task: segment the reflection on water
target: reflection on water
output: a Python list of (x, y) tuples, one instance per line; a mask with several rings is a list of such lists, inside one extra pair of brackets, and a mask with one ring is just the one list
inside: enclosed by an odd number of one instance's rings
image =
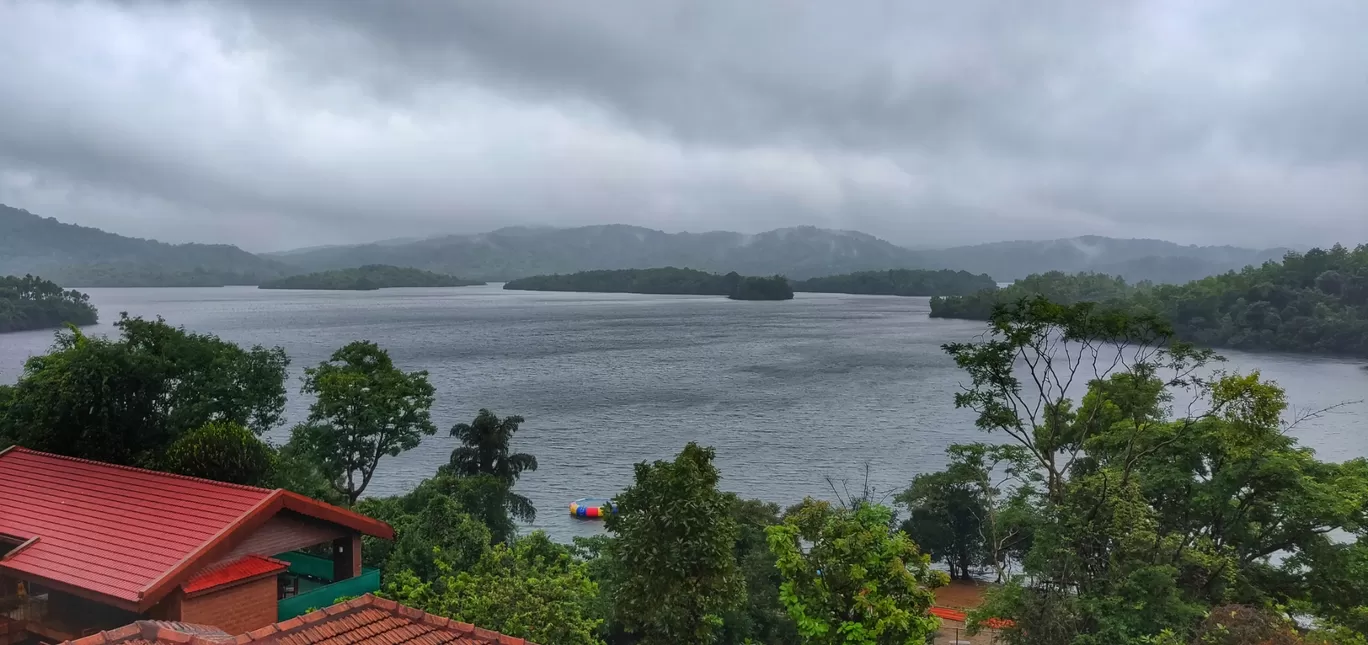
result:
[[(401, 493), (444, 463), (454, 444), (444, 429), (472, 418), (480, 407), (527, 417), (516, 446), (537, 456), (542, 467), (518, 484), (540, 509), (537, 524), (559, 538), (595, 532), (599, 525), (571, 520), (567, 506), (574, 498), (611, 495), (630, 480), (633, 462), (670, 457), (690, 440), (716, 447), (726, 489), (782, 503), (829, 494), (825, 476), (859, 478), (869, 462), (873, 485), (882, 492), (905, 486), (913, 475), (941, 467), (948, 443), (982, 439), (969, 412), (954, 410), (952, 397), (963, 377), (939, 346), (979, 335), (980, 323), (929, 319), (927, 299), (803, 294), (788, 302), (737, 302), (711, 297), (506, 292), (493, 286), (452, 289), (403, 289), (368, 292), (263, 291), (250, 288), (194, 289), (89, 289), (106, 322), (121, 312), (154, 316), (239, 343), (284, 346), (293, 361), (289, 416), (295, 422), (306, 414), (308, 401), (298, 394), (298, 372), (351, 340), (370, 339), (387, 348), (402, 368), (428, 370), (438, 395), (433, 418), (443, 430), (415, 450), (383, 463), (370, 492), (377, 494)], [(1358, 362), (1310, 357), (1225, 352), (1230, 370), (1259, 370), (1284, 386), (1297, 409), (1315, 409), (1368, 397), (1368, 373)], [(1294, 432), (1322, 458), (1338, 460), (1368, 455), (1368, 405), (1343, 406), (1298, 427)], [(50, 331), (0, 335), (0, 382), (13, 382), (27, 356), (43, 352), (51, 342)], [(105, 334), (111, 327), (102, 324), (88, 331)], [(271, 438), (284, 440), (284, 427)]]

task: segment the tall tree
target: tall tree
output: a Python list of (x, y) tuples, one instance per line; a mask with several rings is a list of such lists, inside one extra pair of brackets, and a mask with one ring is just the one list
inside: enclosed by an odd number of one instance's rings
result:
[(212, 422), (241, 424), (257, 435), (281, 423), (285, 399), (284, 383), (288, 359), (282, 349), (256, 346), (248, 350), (208, 334), (197, 334), (161, 321), (123, 316), (115, 324), (118, 338), (88, 337), (73, 328), (59, 333), (50, 353), (29, 359), (20, 378), (0, 404), (0, 436), (33, 449), (121, 464), (155, 467), (171, 444), (189, 431)]
[(430, 408), (435, 397), (425, 371), (407, 373), (395, 367), (387, 352), (370, 341), (357, 341), (337, 350), (329, 360), (305, 371), (303, 393), (316, 396), (306, 423), (296, 427), (291, 440), (313, 457), (349, 504), (354, 504), (368, 486), (382, 457), (395, 456), (418, 445), (423, 435), (432, 435), (437, 431), (430, 419)]
[[(1172, 341), (1172, 329), (1160, 319), (1082, 304), (1063, 306), (1036, 298), (994, 310), (988, 340), (945, 347), (971, 379), (955, 403), (977, 411), (979, 428), (1004, 435), (1024, 453), (1026, 463), (1043, 482), (1031, 550), (1023, 560), (1026, 575), (993, 595), (978, 617), (1006, 617), (1016, 621), (1005, 637), (1012, 643), (1083, 645), (1140, 642), (1170, 631), (1187, 639), (1212, 607), (1231, 602), (1260, 605), (1295, 600), (1283, 579), (1306, 580), (1306, 573), (1287, 566), (1300, 554), (1319, 550), (1334, 532), (1363, 526), (1368, 505), (1368, 463), (1361, 459), (1338, 464), (1319, 462), (1290, 436), (1280, 418), (1287, 405), (1281, 389), (1257, 376), (1204, 371), (1214, 354)], [(1282, 566), (1270, 561), (1281, 554)]]
[(783, 524), (768, 528), (768, 540), (783, 579), (779, 594), (805, 642), (815, 645), (901, 645), (924, 642), (939, 626), (938, 620), (927, 613), (934, 601), (933, 589), (947, 583), (945, 574), (931, 569), (929, 557), (921, 553), (905, 533), (889, 529), (894, 516), (888, 508), (861, 502), (850, 508), (834, 508), (828, 503), (809, 499), (791, 511)]
[(512, 492), (511, 488), (524, 472), (537, 470), (537, 461), (534, 455), (523, 453), (511, 453), (510, 442), (524, 420), (521, 416), (511, 415), (502, 419), (487, 409), (481, 409), (472, 423), (459, 423), (452, 427), (450, 434), (463, 443), (451, 453), (449, 468), (452, 473), (464, 476), (488, 475), (504, 483), (510, 490), (507, 495), (509, 511), (517, 518), (529, 522), (535, 519), (535, 508), (528, 498)]
[(715, 642), (720, 633), (724, 614), (743, 603), (745, 596), (744, 581), (738, 570), (734, 549), (738, 528), (731, 512), (731, 498), (718, 490), (719, 473), (713, 463), (714, 451), (690, 442), (674, 460), (636, 464), (634, 483), (615, 499), (620, 511), (606, 519), (607, 530), (617, 537), (610, 547), (625, 576), (616, 586), (616, 617), (628, 631), (638, 634), (645, 645), (704, 644)]

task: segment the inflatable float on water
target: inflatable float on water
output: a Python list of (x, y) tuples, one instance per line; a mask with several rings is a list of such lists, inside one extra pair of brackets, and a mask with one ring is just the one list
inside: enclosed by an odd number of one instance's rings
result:
[(617, 506), (607, 499), (597, 498), (581, 498), (570, 503), (569, 508), (571, 516), (579, 518), (601, 518), (617, 512)]

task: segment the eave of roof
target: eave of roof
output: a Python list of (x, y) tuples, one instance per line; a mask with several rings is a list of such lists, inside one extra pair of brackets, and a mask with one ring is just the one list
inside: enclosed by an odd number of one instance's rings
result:
[(181, 585), (182, 590), (189, 596), (220, 589), (224, 587), (237, 585), (271, 576), (288, 569), (289, 564), (277, 559), (255, 555), (247, 555), (232, 561), (206, 569)]

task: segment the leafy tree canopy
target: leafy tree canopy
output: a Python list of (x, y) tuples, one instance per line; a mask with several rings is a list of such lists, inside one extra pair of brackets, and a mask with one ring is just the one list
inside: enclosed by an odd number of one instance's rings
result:
[(288, 360), (282, 348), (242, 348), (212, 335), (193, 333), (158, 320), (122, 316), (115, 324), (118, 338), (88, 337), (76, 330), (61, 331), (51, 352), (30, 359), (0, 410), (0, 435), (32, 449), (115, 463), (155, 467), (172, 443), (191, 430), (213, 422), (237, 423), (257, 434), (280, 424), (285, 401), (284, 382)]
[(295, 428), (291, 440), (310, 456), (350, 504), (354, 504), (369, 484), (382, 456), (395, 456), (418, 445), (423, 435), (433, 435), (437, 429), (430, 420), (430, 408), (434, 399), (434, 391), (424, 371), (407, 373), (395, 367), (387, 352), (369, 341), (357, 341), (337, 350), (329, 360), (305, 370), (303, 393), (316, 396), (307, 422)]
[(732, 501), (717, 489), (719, 474), (713, 462), (714, 450), (689, 443), (674, 460), (636, 464), (634, 483), (614, 499), (620, 512), (607, 518), (606, 527), (616, 538), (611, 544), (612, 555), (621, 565), (624, 576), (616, 588), (616, 615), (627, 630), (640, 636), (642, 644), (711, 644), (717, 637), (725, 614), (744, 603), (745, 582), (739, 573), (734, 550), (738, 528), (730, 512)]
[[(1368, 463), (1361, 459), (1338, 464), (1319, 462), (1287, 433), (1280, 420), (1286, 406), (1282, 390), (1254, 375), (1208, 374), (1215, 355), (1174, 341), (1172, 328), (1156, 317), (1102, 309), (1090, 303), (1066, 305), (1034, 300), (995, 312), (986, 341), (945, 346), (970, 379), (955, 403), (978, 413), (978, 426), (1017, 445), (1041, 484), (1030, 550), (1023, 557), (1024, 576), (993, 595), (980, 615), (1013, 618), (1010, 642), (1087, 644), (1147, 642), (1167, 631), (1188, 638), (1212, 608), (1229, 602), (1260, 605), (1298, 601), (1298, 584), (1314, 584), (1315, 571), (1291, 566), (1304, 554), (1323, 553), (1334, 532), (1364, 527), (1368, 490)], [(1088, 384), (1080, 401), (1070, 398), (1072, 383)]]
[(829, 503), (809, 499), (789, 513), (784, 523), (768, 528), (769, 543), (783, 579), (779, 593), (805, 643), (840, 645), (898, 645), (924, 642), (939, 626), (939, 621), (927, 613), (934, 601), (933, 589), (946, 583), (946, 574), (931, 569), (929, 556), (923, 555), (905, 533), (890, 529), (894, 513), (885, 507), (860, 502), (852, 509), (832, 507)]

